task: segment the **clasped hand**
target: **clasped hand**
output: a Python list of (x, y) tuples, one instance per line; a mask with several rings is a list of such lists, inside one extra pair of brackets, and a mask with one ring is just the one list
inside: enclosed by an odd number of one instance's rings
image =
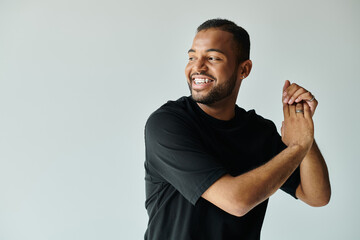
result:
[(311, 93), (302, 87), (294, 83), (292, 84), (287, 80), (284, 85), (283, 90), (283, 98), (282, 96), (283, 106), (284, 120), (282, 124), (281, 130), (282, 140), (287, 146), (298, 145), (306, 151), (310, 149), (314, 140), (314, 126), (313, 122), (312, 117), (318, 104), (318, 102)]

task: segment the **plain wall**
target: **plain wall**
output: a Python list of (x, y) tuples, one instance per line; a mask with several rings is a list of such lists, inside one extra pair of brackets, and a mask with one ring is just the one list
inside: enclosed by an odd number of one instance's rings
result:
[(333, 192), (330, 204), (322, 208), (312, 208), (280, 191), (271, 197), (262, 232), (262, 239), (354, 239), (360, 235), (357, 219), (359, 212), (359, 135), (359, 81), (358, 72), (360, 64), (360, 2), (355, 0), (283, 1), (211, 1), (200, 0), (168, 1), (62, 0), (44, 1), (0, 0), (0, 239), (9, 240), (142, 239), (147, 225), (147, 215), (144, 205), (145, 198), (144, 177), (144, 125), (149, 114), (167, 101), (189, 94), (184, 73), (187, 56), (197, 26), (207, 19), (218, 17), (227, 18), (246, 28), (251, 36), (253, 69), (249, 77), (242, 84), (237, 104), (248, 110), (253, 109), (280, 126), (282, 119), (281, 90), (285, 79), (296, 82), (311, 91), (320, 102), (315, 115), (315, 137), (328, 164)]

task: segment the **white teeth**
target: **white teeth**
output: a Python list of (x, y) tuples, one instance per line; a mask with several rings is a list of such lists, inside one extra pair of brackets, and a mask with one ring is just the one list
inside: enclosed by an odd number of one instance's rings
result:
[(195, 84), (199, 85), (197, 84), (203, 84), (211, 82), (213, 80), (199, 78), (195, 78), (194, 80)]

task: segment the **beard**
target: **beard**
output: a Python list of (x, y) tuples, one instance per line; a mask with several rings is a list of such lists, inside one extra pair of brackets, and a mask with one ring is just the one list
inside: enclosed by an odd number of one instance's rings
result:
[(219, 101), (231, 95), (234, 89), (236, 84), (237, 74), (237, 69), (230, 78), (225, 82), (223, 84), (214, 86), (208, 93), (203, 95), (199, 94), (194, 94), (193, 90), (192, 89), (192, 83), (190, 80), (189, 87), (192, 99), (196, 102), (202, 104), (209, 105)]

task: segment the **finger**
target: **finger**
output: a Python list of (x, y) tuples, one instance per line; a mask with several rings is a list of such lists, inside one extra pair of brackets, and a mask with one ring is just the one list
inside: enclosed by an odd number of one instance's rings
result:
[(293, 83), (285, 90), (285, 94), (284, 92), (285, 96), (283, 102), (285, 103), (289, 103), (289, 101), (292, 95), (300, 88), (297, 84)]
[(304, 113), (304, 117), (306, 118), (310, 118), (312, 117), (312, 113), (309, 106), (306, 102), (303, 102), (302, 106), (303, 104)]
[(296, 107), (293, 103), (292, 105), (288, 105), (289, 107), (289, 115), (292, 116), (296, 116)]
[(310, 102), (308, 101), (305, 102), (309, 105), (310, 109), (312, 115), (314, 115), (314, 113), (318, 105), (318, 102), (315, 98), (314, 100)]
[(287, 104), (283, 104), (283, 109), (284, 119), (286, 119), (290, 116), (289, 109), (289, 105)]
[(304, 89), (306, 91), (300, 94), (296, 97), (295, 102), (306, 101), (312, 102), (308, 100), (313, 100), (311, 101), (315, 100), (311, 98), (313, 98), (313, 95), (308, 91), (307, 91)]
[(295, 109), (296, 109), (295, 111), (298, 117), (299, 116), (305, 116), (303, 115), (304, 113), (303, 103), (297, 103)]
[(288, 80), (286, 80), (283, 87), (283, 94), (284, 94), (286, 89), (290, 86), (290, 81)]
[(315, 111), (318, 104), (318, 102), (315, 98), (313, 94), (310, 92), (306, 92), (298, 97), (296, 101), (304, 101), (304, 103), (307, 103), (310, 108), (311, 114), (313, 115)]
[(296, 90), (290, 98), (288, 103), (291, 104), (293, 104), (295, 102), (300, 102), (295, 100), (298, 100), (299, 96), (301, 96), (303, 94), (307, 93), (307, 90), (303, 88), (300, 88)]

